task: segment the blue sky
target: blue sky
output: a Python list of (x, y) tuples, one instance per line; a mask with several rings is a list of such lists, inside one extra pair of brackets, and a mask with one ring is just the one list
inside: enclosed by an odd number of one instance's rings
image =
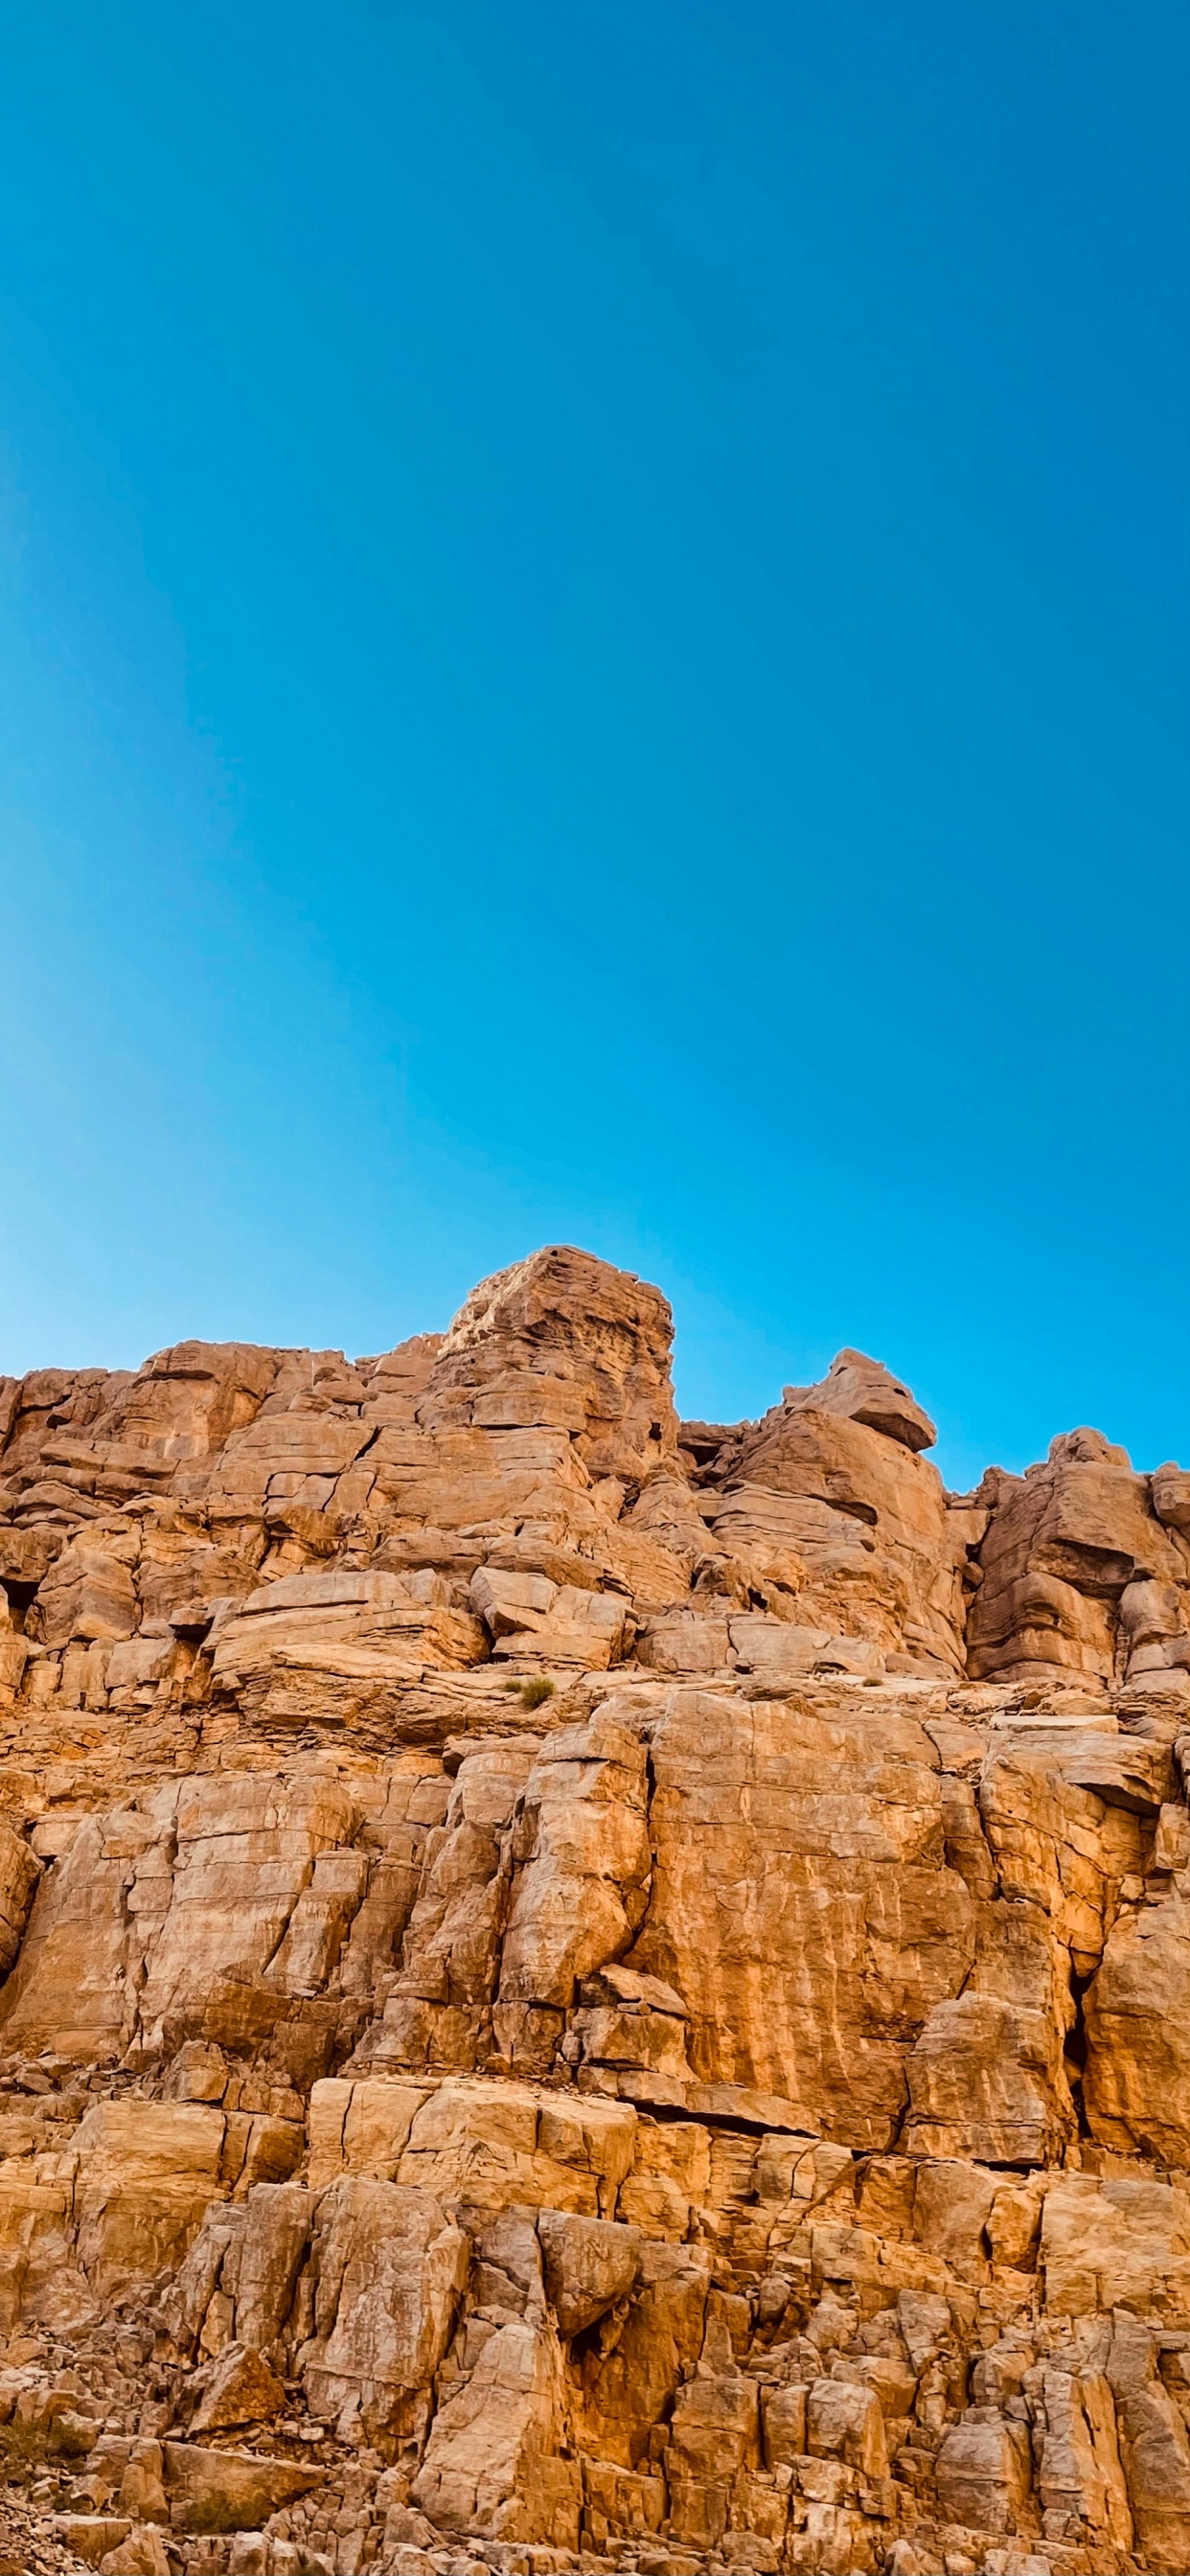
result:
[(938, 1416), (951, 1481), (1040, 1456), (1055, 1429), (1090, 1419), (1148, 1464), (1190, 1451), (1187, 1009), (1187, 18), (1171, 5), (719, 0), (483, 5), (46, 0), (7, 19), (0, 58), (0, 1194), (0, 1366), (130, 1360), (188, 1333), (374, 1350), (446, 1320), (473, 1280), (544, 1240), (576, 1240), (659, 1281), (674, 1299), (683, 1408), (734, 1419), (857, 1343), (905, 1374)]

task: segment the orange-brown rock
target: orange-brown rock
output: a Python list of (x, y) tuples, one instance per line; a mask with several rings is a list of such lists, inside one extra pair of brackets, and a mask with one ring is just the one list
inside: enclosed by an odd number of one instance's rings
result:
[(823, 2576), (1134, 2576), (1190, 2566), (1190, 1475), (1169, 1461), (1143, 1475), (1097, 1432), (1063, 1434), (1042, 1465), (951, 1497), (928, 1457), (934, 1428), (907, 1386), (854, 1350), (753, 1424), (678, 1423), (669, 1380), (670, 1313), (657, 1289), (559, 1246), (481, 1283), (452, 1325), (376, 1358), (181, 1343), (133, 1372), (47, 1369), (0, 1382), (0, 2424), (12, 2476), (13, 2544), (81, 2563), (233, 2576), (440, 2576), (460, 2551), (504, 2576), (627, 2563), (649, 2576)]

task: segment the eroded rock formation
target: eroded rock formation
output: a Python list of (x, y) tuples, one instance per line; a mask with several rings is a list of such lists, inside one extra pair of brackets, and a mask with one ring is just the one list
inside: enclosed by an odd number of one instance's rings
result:
[(679, 1423), (669, 1387), (669, 1310), (655, 1288), (558, 1247), (482, 1284), (452, 1325), (377, 1358), (183, 1343), (132, 1373), (45, 1370), (0, 1383), (0, 2432), (7, 2453), (13, 2562), (137, 2569), (440, 2576), (468, 2557), (521, 2576), (594, 2560), (674, 2576), (699, 2570), (1099, 2576), (1190, 2567), (1190, 1482), (1173, 1464), (1144, 1476), (1093, 1430), (1060, 1436), (1041, 1466), (951, 1497), (927, 1456), (934, 1429), (905, 1386), (852, 1350), (754, 1424)]

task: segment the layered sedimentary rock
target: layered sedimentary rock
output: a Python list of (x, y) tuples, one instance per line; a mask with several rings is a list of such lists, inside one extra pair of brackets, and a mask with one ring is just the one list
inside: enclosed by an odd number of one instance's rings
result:
[(1173, 1464), (1143, 1476), (1096, 1431), (1063, 1434), (1043, 1465), (951, 1497), (927, 1456), (934, 1428), (905, 1385), (853, 1350), (754, 1424), (680, 1423), (669, 1386), (669, 1311), (656, 1289), (562, 1247), (482, 1283), (452, 1325), (377, 1358), (182, 1343), (132, 1373), (45, 1371), (0, 1383), (0, 2400), (14, 2557), (134, 2569), (444, 2573), (467, 2554), (517, 2576), (593, 2561), (679, 2576), (699, 2569), (1093, 2576), (1190, 2566), (1190, 1482)]

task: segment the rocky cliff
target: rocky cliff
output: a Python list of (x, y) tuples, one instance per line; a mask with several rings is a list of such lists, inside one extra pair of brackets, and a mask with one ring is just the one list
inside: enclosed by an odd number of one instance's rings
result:
[(754, 1424), (681, 1423), (670, 1394), (670, 1313), (658, 1291), (570, 1249), (549, 1249), (480, 1286), (450, 1328), (374, 1358), (185, 1343), (128, 1372), (45, 1370), (0, 1383), (0, 2397), (11, 2565), (439, 2576), (476, 2564), (536, 2576), (570, 2565), (939, 2576), (1110, 2576), (1190, 2567), (1190, 1479), (1171, 1464), (1143, 1476), (1096, 1431), (1057, 1437), (1044, 1464), (953, 1497), (927, 1457), (934, 1429), (906, 1387), (853, 1350)]

